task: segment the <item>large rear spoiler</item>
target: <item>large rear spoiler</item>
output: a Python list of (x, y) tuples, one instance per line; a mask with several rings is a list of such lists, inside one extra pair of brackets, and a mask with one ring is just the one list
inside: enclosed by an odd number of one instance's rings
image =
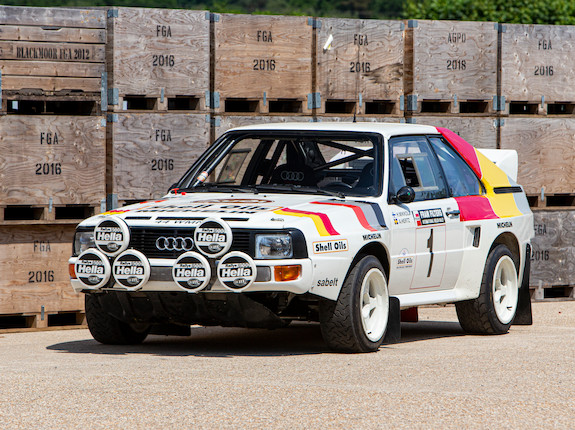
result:
[(513, 181), (517, 182), (518, 166), (518, 156), (517, 151), (513, 150), (491, 149), (482, 149), (478, 148), (478, 150), (491, 161), (506, 173)]

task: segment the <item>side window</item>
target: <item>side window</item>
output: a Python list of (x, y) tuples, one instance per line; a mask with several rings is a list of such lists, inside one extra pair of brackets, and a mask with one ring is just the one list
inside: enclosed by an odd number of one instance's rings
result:
[(389, 185), (390, 195), (395, 195), (402, 186), (409, 186), (413, 188), (415, 192), (415, 201), (427, 200), (444, 198), (448, 197), (447, 189), (441, 168), (440, 168), (436, 158), (431, 149), (427, 140), (424, 136), (407, 136), (391, 138), (389, 144), (391, 152), (390, 161), (391, 165), (390, 186)]
[(454, 149), (450, 146), (442, 139), (438, 137), (430, 137), (431, 144), (437, 155), (446, 177), (451, 196), (456, 197), (472, 195), (478, 195), (482, 194), (483, 189), (479, 180), (473, 171), (457, 153)]

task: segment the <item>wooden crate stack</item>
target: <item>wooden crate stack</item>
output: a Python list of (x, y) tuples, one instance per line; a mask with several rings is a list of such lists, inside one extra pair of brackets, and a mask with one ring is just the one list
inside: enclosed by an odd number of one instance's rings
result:
[(158, 198), (166, 193), (168, 189), (189, 167), (207, 146), (210, 134), (210, 120), (206, 106), (209, 102), (210, 50), (210, 14), (204, 11), (130, 8), (113, 8), (108, 11), (108, 101), (111, 112), (108, 116), (108, 207), (112, 208), (129, 202)]
[(25, 326), (38, 327), (56, 324), (64, 314), (71, 318), (72, 325), (83, 321), (83, 298), (70, 289), (67, 262), (71, 250), (75, 223), (105, 207), (106, 131), (106, 121), (102, 111), (106, 109), (106, 72), (105, 65), (106, 11), (74, 9), (32, 8), (1, 6), (0, 11), (0, 64), (2, 99), (0, 117), (0, 254), (0, 327), (9, 318), (23, 318)]
[(575, 42), (575, 27), (443, 21), (393, 21), (217, 14), (201, 11), (131, 8), (104, 8), (84, 9), (0, 7), (0, 315), (18, 315), (34, 326), (50, 325), (50, 319), (64, 313), (76, 321), (82, 321), (82, 299), (69, 288), (67, 266), (75, 222), (96, 212), (122, 204), (161, 197), (213, 140), (232, 127), (262, 123), (301, 121), (345, 121), (406, 122), (449, 127), (478, 148), (512, 148), (519, 151), (519, 178), (536, 210), (536, 234), (532, 253), (533, 275), (531, 285), (539, 299), (555, 294), (573, 296), (570, 259), (575, 241), (575, 213), (566, 208), (575, 205), (575, 90), (569, 84), (573, 80), (572, 53)]

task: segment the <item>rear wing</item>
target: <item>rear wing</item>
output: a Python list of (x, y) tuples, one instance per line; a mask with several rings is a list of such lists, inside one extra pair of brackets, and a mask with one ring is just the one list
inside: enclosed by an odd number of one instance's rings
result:
[(501, 169), (514, 181), (517, 182), (518, 166), (518, 155), (517, 151), (513, 150), (491, 149), (482, 149), (478, 148), (479, 153), (480, 152)]

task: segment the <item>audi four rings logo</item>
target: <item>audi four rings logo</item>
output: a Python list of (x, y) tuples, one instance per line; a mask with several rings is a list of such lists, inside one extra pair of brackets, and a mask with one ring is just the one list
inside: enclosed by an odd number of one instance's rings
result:
[(161, 251), (191, 251), (193, 248), (194, 242), (192, 238), (188, 237), (159, 237), (156, 241), (156, 248)]
[(299, 182), (303, 181), (304, 177), (304, 173), (302, 172), (288, 171), (282, 171), (280, 177), (281, 175), (281, 179), (286, 180)]

